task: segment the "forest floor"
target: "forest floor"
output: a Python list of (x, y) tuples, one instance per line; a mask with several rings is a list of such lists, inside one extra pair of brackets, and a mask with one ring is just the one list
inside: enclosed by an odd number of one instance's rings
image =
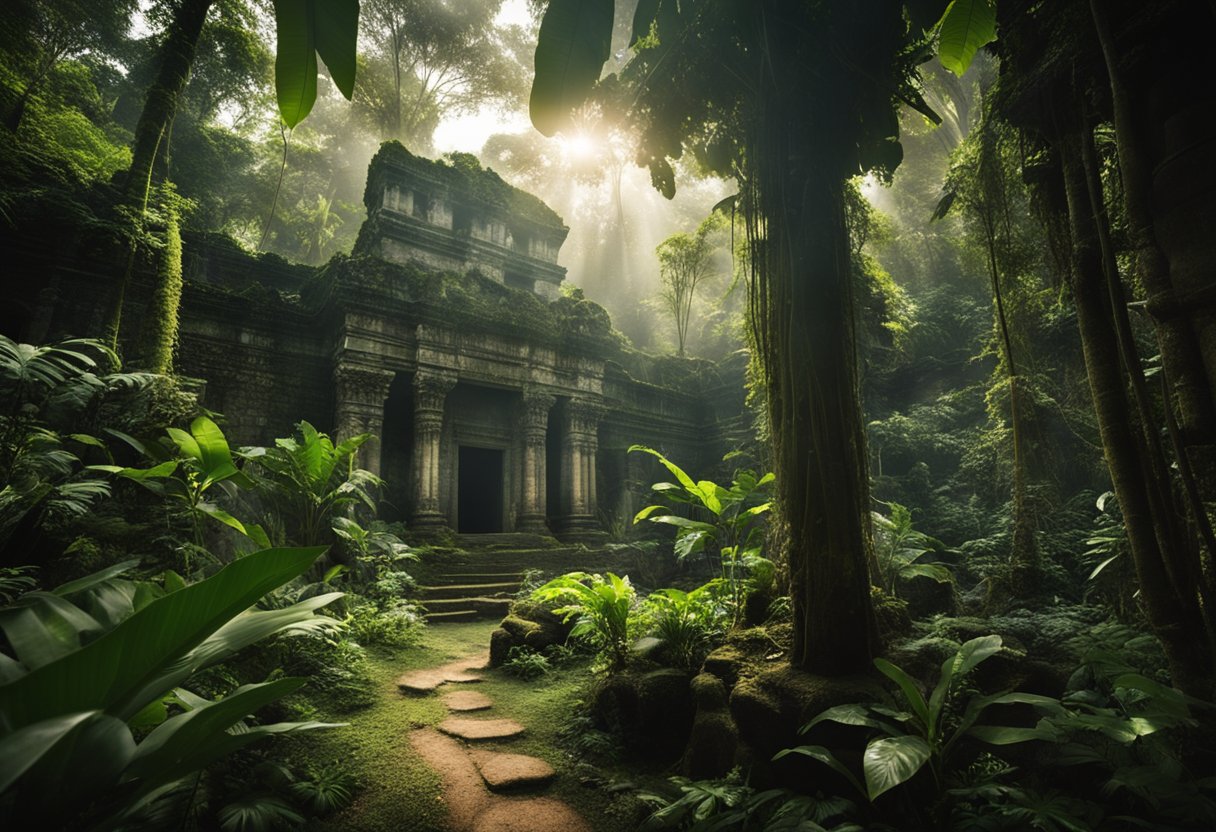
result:
[[(352, 805), (311, 825), (325, 832), (557, 832), (616, 832), (637, 827), (639, 802), (627, 794), (635, 784), (615, 782), (611, 773), (576, 761), (562, 736), (590, 692), (594, 680), (584, 667), (556, 671), (527, 682), (499, 670), (480, 669), (486, 662), (490, 634), (497, 623), (481, 621), (429, 626), (420, 645), (393, 652), (372, 653), (378, 697), (372, 706), (337, 718), (348, 726), (298, 738), (293, 762), (322, 766), (336, 762), (356, 777), (359, 789)], [(489, 726), (506, 733), (522, 728), (517, 735), (466, 741), (450, 734)], [(497, 790), (489, 790), (484, 782), (520, 774), (524, 781), (512, 787), (496, 782)], [(428, 683), (444, 677), (468, 680), (445, 682), (427, 690)], [(403, 690), (398, 682), (415, 683), (416, 691)], [(459, 708), (489, 705), (466, 713)]]

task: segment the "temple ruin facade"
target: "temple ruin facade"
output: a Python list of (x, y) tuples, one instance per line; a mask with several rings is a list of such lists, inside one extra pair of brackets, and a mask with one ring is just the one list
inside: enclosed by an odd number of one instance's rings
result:
[[(741, 369), (649, 356), (629, 348), (600, 306), (561, 290), (566, 270), (556, 262), (568, 230), (559, 216), (535, 197), (512, 187), (464, 153), (432, 162), (389, 142), (371, 162), (364, 200), (369, 212), (353, 252), (319, 268), (295, 266), (272, 256), (251, 256), (223, 237), (186, 238), (186, 277), (177, 368), (197, 380), (203, 406), (230, 416), (225, 428), (235, 443), (262, 444), (289, 433), (300, 418), (344, 437), (366, 432), (375, 436), (361, 448), (361, 464), (387, 480), (383, 514), (419, 532), (449, 530), (463, 534), (516, 533), (585, 540), (629, 523), (651, 481), (650, 458), (627, 452), (633, 443), (656, 447), (687, 465), (711, 464), (745, 429)], [(88, 331), (90, 305), (63, 300), (88, 292), (81, 268), (61, 268), (31, 305), (29, 340)]]

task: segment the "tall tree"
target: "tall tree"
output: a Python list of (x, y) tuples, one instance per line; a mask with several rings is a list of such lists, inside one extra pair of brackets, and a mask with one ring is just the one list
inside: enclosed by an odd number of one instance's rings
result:
[(363, 32), (373, 47), (360, 82), (358, 101), (385, 138), (397, 138), (416, 149), (429, 149), (433, 132), (442, 115), (472, 112), (490, 102), (508, 106), (521, 102), (527, 83), (522, 57), (526, 34), (521, 27), (494, 25), (503, 0), (365, 0), (363, 7)]
[[(1076, 307), (1087, 373), (1107, 465), (1123, 517), (1138, 578), (1143, 609), (1167, 656), (1175, 685), (1204, 699), (1216, 693), (1216, 580), (1212, 563), (1216, 550), (1207, 509), (1193, 477), (1190, 451), (1180, 433), (1175, 408), (1184, 396), (1167, 377), (1185, 364), (1166, 367), (1166, 395), (1160, 405), (1150, 391), (1129, 318), (1128, 290), (1122, 277), (1094, 136), (1098, 123), (1111, 115), (1104, 92), (1111, 88), (1103, 47), (1111, 36), (1101, 17), (1095, 29), (1092, 8), (1083, 0), (1039, 6), (1008, 0), (999, 5), (1002, 113), (1024, 131), (1028, 142), (1046, 148), (1053, 168), (1039, 188), (1047, 209), (1068, 218), (1072, 296)], [(1124, 42), (1134, 54), (1152, 54), (1162, 32), (1191, 45), (1180, 54), (1193, 53), (1212, 24), (1210, 11), (1199, 4), (1169, 2), (1144, 8), (1153, 24), (1126, 29)], [(1191, 219), (1172, 217), (1175, 251), (1186, 253), (1169, 270), (1189, 273), (1193, 253), (1212, 248), (1211, 236)], [(1165, 134), (1164, 121), (1189, 103), (1178, 97), (1158, 102), (1160, 115), (1144, 125)], [(1210, 199), (1213, 193), (1174, 182), (1171, 189), (1160, 189), (1159, 196), (1176, 207), (1178, 191)], [(1155, 252), (1141, 248), (1148, 242), (1143, 227), (1130, 235), (1142, 272)], [(1124, 184), (1145, 174), (1136, 161), (1123, 174)], [(1193, 175), (1199, 181), (1212, 170), (1211, 161), (1200, 163)], [(1065, 49), (1047, 39), (1046, 32), (1069, 38)], [(1139, 208), (1126, 213), (1132, 226), (1145, 220)], [(1157, 309), (1153, 314), (1182, 314), (1194, 325), (1200, 316)], [(1151, 77), (1160, 70), (1143, 62), (1140, 68)], [(1161, 244), (1161, 219), (1158, 215), (1154, 237)], [(1150, 299), (1171, 305), (1170, 298), (1150, 294)], [(1188, 383), (1201, 384), (1197, 371)], [(1143, 287), (1154, 292), (1150, 278)]]
[(714, 275), (713, 262), (714, 249), (711, 237), (712, 232), (721, 226), (721, 215), (715, 212), (692, 233), (679, 232), (668, 237), (656, 248), (660, 269), (660, 291), (658, 300), (665, 313), (671, 318), (676, 330), (677, 354), (684, 357), (690, 319), (697, 288)]
[[(737, 178), (751, 243), (753, 323), (763, 374), (782, 514), (789, 531), (788, 557), (794, 606), (794, 664), (830, 675), (864, 669), (878, 646), (870, 595), (869, 493), (858, 386), (849, 237), (845, 215), (845, 182), (866, 170), (889, 176), (901, 159), (895, 105), (900, 98), (921, 102), (912, 85), (910, 35), (901, 4), (870, 0), (855, 3), (809, 4), (787, 0), (716, 0), (681, 4), (660, 1), (639, 3), (632, 37), (639, 50), (620, 80), (634, 92), (632, 112), (643, 140), (638, 159), (650, 168), (653, 183), (667, 196), (675, 192), (673, 160), (689, 148), (707, 168)], [(541, 26), (531, 106), (534, 125), (548, 135), (560, 130), (598, 78), (611, 46), (613, 0), (551, 0)]]
[(3, 45), (10, 58), (20, 65), (9, 68), (21, 75), (22, 87), (4, 113), (4, 124), (11, 132), (18, 129), (30, 97), (36, 94), (58, 63), (88, 51), (111, 53), (127, 35), (132, 14), (137, 6), (136, 0), (16, 0), (10, 5), (6, 5)]

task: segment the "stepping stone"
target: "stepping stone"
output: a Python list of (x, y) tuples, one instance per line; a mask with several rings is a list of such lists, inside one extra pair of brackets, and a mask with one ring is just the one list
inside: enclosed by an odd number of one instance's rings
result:
[(591, 828), (587, 822), (566, 803), (547, 797), (515, 799), (501, 798), (490, 804), (488, 808), (478, 815), (471, 828), (471, 832), (590, 832)]
[(431, 692), (444, 683), (474, 683), (482, 681), (482, 677), (469, 672), (471, 665), (480, 660), (467, 658), (435, 668), (411, 671), (398, 678), (397, 685), (402, 691), (417, 694), (425, 694)]
[(504, 739), (516, 736), (524, 732), (525, 726), (512, 720), (502, 719), (476, 719), (455, 717), (447, 719), (437, 726), (440, 731), (451, 736), (471, 741), (495, 739)]
[(451, 711), (460, 712), (478, 711), (489, 709), (493, 703), (489, 697), (476, 691), (466, 690), (448, 692), (443, 698), (444, 702)]
[(544, 760), (526, 755), (503, 753), (476, 749), (470, 751), (470, 755), (486, 784), (491, 790), (500, 791), (538, 787), (546, 784), (556, 776), (555, 770)]

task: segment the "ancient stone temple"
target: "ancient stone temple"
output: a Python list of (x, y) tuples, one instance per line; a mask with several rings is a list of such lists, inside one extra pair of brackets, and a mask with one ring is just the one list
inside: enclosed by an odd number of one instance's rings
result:
[[(626, 524), (650, 481), (649, 458), (626, 452), (634, 442), (657, 447), (691, 466), (720, 457), (742, 420), (742, 374), (693, 362), (649, 357), (627, 347), (600, 306), (560, 290), (566, 273), (556, 260), (568, 229), (551, 209), (461, 153), (441, 162), (418, 158), (396, 143), (384, 144), (370, 166), (364, 201), (369, 212), (352, 253), (317, 269), (291, 265), (274, 256), (250, 256), (222, 237), (186, 239), (187, 280), (177, 367), (199, 381), (204, 406), (231, 416), (226, 430), (238, 443), (264, 443), (288, 433), (300, 418), (345, 437), (368, 431), (378, 438), (363, 445), (361, 463), (388, 480), (385, 514), (419, 531), (444, 528), (466, 534), (524, 532), (573, 539), (593, 537), (608, 524)], [(60, 302), (88, 292), (87, 267), (57, 270), (28, 315), (42, 330), (23, 334), (29, 340), (88, 330), (89, 304)], [(147, 296), (136, 286), (131, 298)]]

